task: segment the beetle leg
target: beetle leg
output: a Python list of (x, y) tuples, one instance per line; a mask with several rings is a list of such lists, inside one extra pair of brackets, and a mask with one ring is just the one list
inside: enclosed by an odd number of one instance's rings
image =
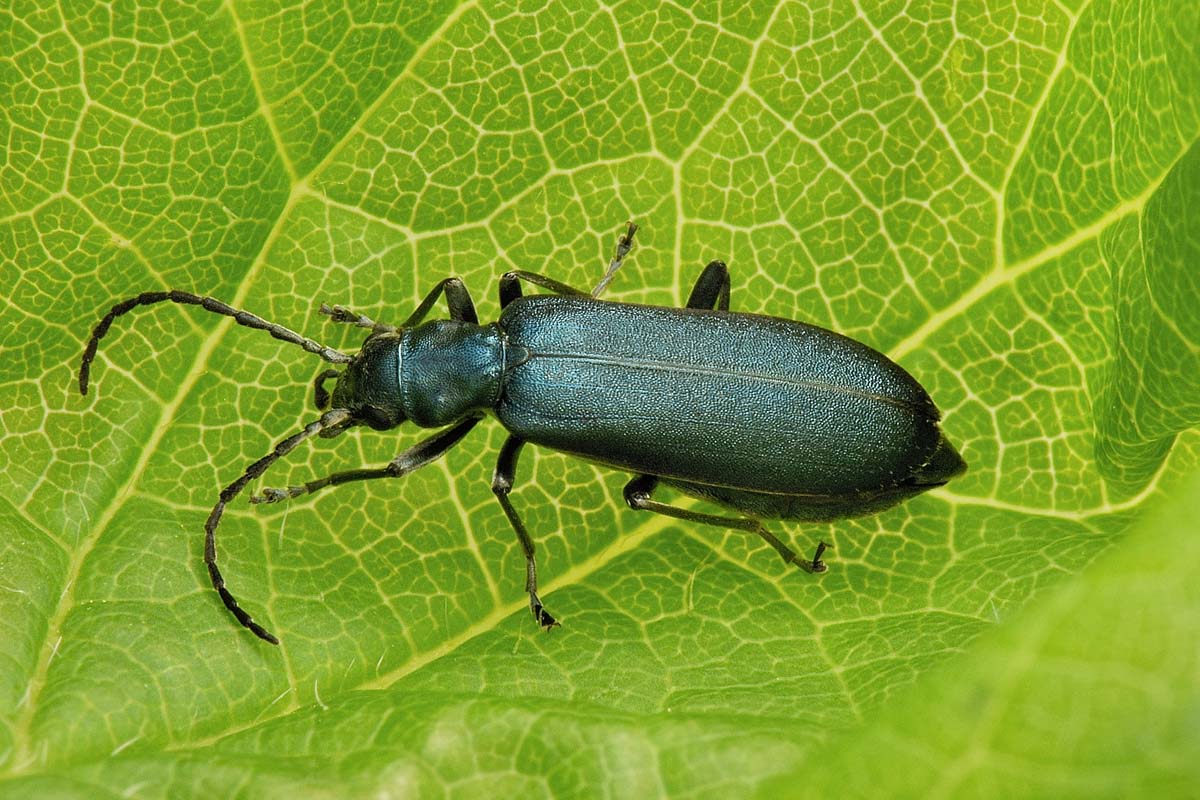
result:
[(730, 291), (730, 281), (728, 269), (725, 263), (719, 260), (714, 260), (707, 265), (694, 285), (686, 305), (687, 308), (698, 309), (715, 309), (723, 311), (729, 311)]
[(531, 612), (539, 625), (547, 630), (560, 624), (544, 608), (537, 594), (537, 580), (534, 544), (509, 498), (509, 494), (513, 487), (517, 462), (521, 448), (525, 441), (510, 434), (502, 447), (495, 470), (492, 485), (492, 489), (518, 537), (527, 561), (527, 571), (526, 590), (529, 596)]
[(619, 237), (614, 254), (601, 280), (591, 292), (592, 298), (598, 298), (608, 286), (621, 266), (633, 245), (633, 239), (639, 226), (629, 220), (627, 224), (626, 232)]
[(759, 520), (749, 517), (732, 517), (703, 513), (676, 507), (651, 498), (661, 479), (656, 475), (642, 474), (635, 477), (624, 488), (624, 498), (631, 509), (649, 511), (682, 520), (749, 532), (758, 535), (775, 549), (786, 563), (794, 564), (810, 572), (823, 572), (826, 568), (820, 557), (826, 546), (823, 542), (819, 545), (816, 556), (811, 560), (802, 559), (789, 547), (769, 531)]
[(613, 256), (603, 277), (596, 287), (590, 292), (581, 290), (540, 274), (521, 270), (510, 271), (502, 276), (500, 282), (500, 301), (502, 310), (513, 300), (522, 296), (520, 281), (525, 281), (549, 290), (554, 294), (566, 296), (598, 297), (605, 289), (621, 266), (632, 248), (633, 238), (639, 227), (634, 223), (628, 221), (626, 232), (620, 236)]
[(295, 486), (290, 486), (285, 489), (264, 488), (261, 494), (250, 496), (250, 502), (256, 504), (273, 503), (316, 492), (322, 488), (356, 481), (380, 478), (399, 478), (434, 461), (460, 441), (482, 418), (470, 417), (416, 444), (398, 455), (384, 467), (350, 470), (336, 473)]
[(822, 541), (819, 541), (812, 560), (810, 564), (810, 571), (814, 573), (820, 573), (826, 571), (827, 567), (820, 557), (829, 546)]
[(429, 292), (409, 318), (402, 323), (401, 328), (408, 328), (419, 324), (430, 311), (441, 295), (445, 296), (451, 320), (478, 324), (478, 317), (470, 294), (460, 278), (453, 277), (442, 280)]
[(550, 290), (556, 295), (570, 296), (591, 297), (589, 292), (575, 288), (556, 280), (536, 273), (521, 270), (509, 271), (500, 277), (500, 296), (501, 308), (505, 307), (513, 300), (523, 296), (519, 281), (524, 281)]
[(342, 373), (335, 369), (328, 369), (316, 376), (313, 383), (314, 399), (315, 404), (318, 410), (326, 410), (330, 405), (331, 400), (329, 391), (325, 389), (324, 384), (327, 380), (339, 377)]

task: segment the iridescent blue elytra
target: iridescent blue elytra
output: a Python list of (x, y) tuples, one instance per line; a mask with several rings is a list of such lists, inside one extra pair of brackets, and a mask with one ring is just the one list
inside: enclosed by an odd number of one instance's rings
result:
[[(278, 641), (236, 604), (216, 567), (215, 530), (227, 502), (310, 435), (335, 436), (358, 424), (386, 431), (407, 421), (438, 432), (403, 452), (386, 466), (342, 472), (284, 489), (265, 489), (253, 502), (276, 502), (340, 483), (404, 475), (442, 456), (489, 414), (510, 433), (499, 456), (491, 485), (526, 555), (526, 587), (534, 619), (546, 629), (558, 624), (539, 600), (533, 542), (510, 500), (520, 451), (525, 442), (551, 448), (634, 474), (623, 493), (630, 508), (756, 533), (786, 560), (814, 573), (825, 570), (820, 542), (812, 559), (803, 559), (765, 528), (760, 519), (830, 520), (880, 511), (960, 475), (967, 466), (940, 429), (938, 409), (915, 378), (880, 352), (845, 336), (806, 323), (729, 310), (730, 281), (726, 264), (715, 260), (703, 270), (684, 309), (603, 301), (543, 276), (516, 270), (500, 279), (501, 316), (495, 323), (480, 325), (467, 288), (455, 277), (440, 282), (401, 327), (383, 325), (341, 307), (321, 307), (336, 320), (372, 329), (358, 354), (346, 355), (216, 300), (182, 292), (149, 292), (116, 305), (94, 330), (81, 366), (80, 385), (85, 394), (90, 364), (113, 319), (135, 307), (165, 301), (198, 305), (297, 345), (343, 367), (318, 374), (313, 389), (322, 417), (282, 442), (223, 491), (206, 524), (205, 558), (214, 586), (239, 621), (267, 641)], [(659, 483), (741, 513), (721, 515), (671, 505), (652, 496)], [(630, 224), (599, 292), (628, 253), (636, 227)], [(450, 320), (424, 321), (440, 297), (446, 299)], [(522, 296), (522, 280), (550, 290), (553, 295)], [(332, 377), (338, 379), (331, 396), (323, 384)]]

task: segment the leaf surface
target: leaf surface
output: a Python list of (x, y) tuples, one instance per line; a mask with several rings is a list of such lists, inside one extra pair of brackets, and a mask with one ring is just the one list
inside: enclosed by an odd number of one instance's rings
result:
[[(313, 2), (295, 5), (206, 2), (146, 9), (23, 3), (0, 12), (0, 353), (0, 468), (7, 488), (0, 506), (0, 794), (164, 796), (718, 795), (767, 788), (839, 743), (866, 748), (963, 668), (985, 686), (1025, 647), (1033, 608), (1057, 609), (1047, 631), (1095, 596), (1128, 532), (1166, 493), (1194, 506), (1200, 360), (1195, 261), (1200, 253), (1200, 9), (1193, 3), (987, 3), (987, 10), (787, 3), (724, 7)], [(522, 459), (515, 501), (537, 541), (544, 600), (565, 625), (543, 636), (527, 616), (520, 549), (488, 485), (504, 431), (486, 423), (440, 462), (397, 482), (355, 483), (274, 508), (233, 503), (219, 532), (220, 563), (235, 594), (284, 644), (272, 649), (236, 627), (207, 583), (200, 529), (218, 490), (311, 418), (311, 380), (323, 366), (298, 349), (192, 309), (153, 307), (121, 319), (103, 343), (86, 400), (74, 378), (86, 334), (113, 301), (168, 286), (215, 296), (349, 352), (363, 336), (314, 314), (323, 301), (399, 323), (439, 278), (461, 275), (485, 320), (497, 317), (497, 276), (519, 267), (587, 288), (598, 282), (625, 219), (642, 225), (633, 254), (606, 297), (678, 306), (708, 259), (731, 263), (734, 308), (811, 321), (851, 335), (893, 356), (929, 388), (971, 470), (950, 485), (876, 517), (820, 525), (771, 524), (801, 549), (832, 541), (831, 571), (816, 579), (785, 565), (755, 538), (629, 512), (620, 495), (625, 476), (531, 447)], [(419, 438), (363, 432), (304, 445), (267, 476), (274, 487), (387, 460)], [(1085, 687), (1122, 668), (1153, 672), (1134, 651), (1072, 637), (1070, 655)], [(1128, 767), (1128, 787), (1158, 786), (1189, 753), (1184, 723), (1155, 733), (1156, 757)], [(1044, 697), (1046, 717), (1067, 720), (1096, 754), (1125, 740), (1065, 694)], [(1133, 620), (1171, 603), (1179, 564), (1141, 566)], [(929, 748), (949, 734), (932, 716), (903, 726), (905, 741)], [(1034, 710), (1017, 704), (993, 723), (998, 735), (1019, 733)], [(1169, 695), (1196, 706), (1195, 687), (1163, 670)], [(1062, 760), (1058, 786), (1083, 786), (1084, 762)], [(928, 762), (952, 771), (954, 752)]]

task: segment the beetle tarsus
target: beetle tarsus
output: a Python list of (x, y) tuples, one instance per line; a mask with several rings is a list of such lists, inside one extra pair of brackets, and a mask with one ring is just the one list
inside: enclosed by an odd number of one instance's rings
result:
[(318, 308), (319, 313), (328, 315), (334, 323), (348, 323), (357, 327), (369, 329), (377, 333), (391, 333), (397, 330), (394, 326), (376, 322), (364, 315), (358, 313), (346, 307), (338, 305), (331, 306), (322, 302)]
[(821, 559), (822, 554), (830, 547), (825, 542), (818, 542), (814, 556), (809, 566), (811, 573), (818, 574), (827, 571), (828, 567)]
[(591, 293), (592, 298), (598, 298), (609, 285), (631, 250), (633, 245), (633, 239), (639, 226), (630, 220), (625, 231), (619, 238), (613, 256), (603, 277)]
[(542, 629), (547, 631), (561, 624), (546, 610), (535, 592), (530, 592), (530, 608), (535, 620)]
[(252, 504), (267, 504), (279, 502), (292, 498), (304, 493), (303, 487), (299, 487), (291, 486), (286, 489), (272, 488), (268, 487), (263, 489), (261, 494), (257, 494), (251, 495), (249, 499)]

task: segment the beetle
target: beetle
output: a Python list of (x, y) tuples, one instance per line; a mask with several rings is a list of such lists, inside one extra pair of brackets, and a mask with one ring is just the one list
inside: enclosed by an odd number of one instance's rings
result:
[[(683, 309), (605, 301), (598, 297), (630, 251), (637, 226), (629, 222), (603, 280), (591, 294), (534, 272), (510, 271), (499, 280), (501, 315), (495, 323), (480, 325), (470, 293), (458, 277), (442, 279), (400, 326), (381, 324), (341, 306), (319, 308), (333, 320), (371, 330), (356, 355), (348, 355), (216, 299), (176, 290), (147, 292), (115, 304), (94, 328), (81, 360), (78, 388), (86, 396), (91, 362), (114, 320), (137, 307), (166, 302), (196, 306), (300, 347), (339, 367), (322, 371), (313, 381), (313, 396), (321, 416), (281, 442), (222, 490), (206, 522), (204, 558), (214, 588), (236, 620), (266, 642), (279, 642), (238, 604), (217, 567), (215, 533), (227, 503), (310, 436), (335, 437), (358, 425), (385, 432), (408, 422), (438, 431), (399, 454), (385, 466), (339, 472), (284, 489), (266, 488), (250, 502), (273, 503), (354, 481), (401, 477), (443, 456), (489, 414), (509, 431), (493, 473), (492, 489), (516, 535), (526, 559), (526, 589), (533, 618), (544, 629), (558, 624), (539, 599), (534, 543), (510, 498), (522, 446), (530, 442), (634, 474), (622, 493), (631, 509), (757, 534), (787, 562), (814, 573), (825, 571), (823, 541), (811, 559), (803, 559), (762, 524), (762, 518), (826, 521), (878, 512), (963, 474), (967, 465), (940, 429), (940, 413), (921, 384), (900, 366), (865, 344), (818, 326), (770, 316), (730, 311), (730, 274), (724, 261), (712, 261), (702, 270)], [(731, 517), (674, 506), (653, 497), (660, 484), (738, 512)], [(450, 319), (425, 320), (441, 297), (446, 301)], [(522, 282), (550, 291), (525, 297)]]

